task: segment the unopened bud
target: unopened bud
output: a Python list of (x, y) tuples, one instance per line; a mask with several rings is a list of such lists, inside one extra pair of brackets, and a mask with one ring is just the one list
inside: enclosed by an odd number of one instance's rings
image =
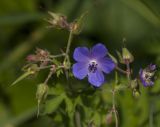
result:
[(134, 89), (133, 91), (133, 95), (135, 98), (139, 98), (140, 94), (140, 92), (138, 90)]
[(127, 48), (122, 48), (122, 56), (124, 63), (129, 63), (133, 62), (134, 58), (133, 56)]
[(26, 59), (28, 62), (37, 62), (38, 60), (36, 55), (30, 54), (32, 55), (28, 55)]
[(138, 84), (137, 79), (135, 79), (131, 81), (131, 88), (134, 89), (138, 87)]
[(36, 55), (40, 57), (48, 57), (50, 53), (46, 50), (45, 50), (38, 48), (36, 50)]

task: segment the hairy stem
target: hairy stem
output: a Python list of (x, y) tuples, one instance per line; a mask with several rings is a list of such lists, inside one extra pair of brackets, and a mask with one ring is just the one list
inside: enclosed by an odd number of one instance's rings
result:
[(130, 65), (127, 61), (126, 65), (127, 69), (127, 76), (128, 80), (130, 80), (130, 76), (131, 70), (130, 69)]
[(76, 127), (81, 127), (81, 126), (80, 113), (77, 111), (76, 110), (75, 117)]
[(149, 127), (153, 127), (153, 103), (151, 103), (150, 107), (149, 120)]
[(127, 74), (127, 71), (124, 70), (117, 66), (116, 67), (115, 69), (124, 74)]
[(67, 62), (71, 62), (69, 60), (69, 55), (68, 57), (69, 53), (71, 44), (73, 36), (72, 30), (71, 29), (69, 36), (66, 50), (65, 54), (64, 63), (67, 61)]
[(51, 69), (45, 81), (44, 80), (44, 84), (47, 84), (52, 75), (53, 75), (54, 71), (54, 70)]
[(115, 102), (115, 92), (116, 91), (112, 90), (112, 112), (114, 113), (115, 121), (115, 127), (118, 127), (118, 113), (116, 109)]
[(65, 53), (61, 53), (63, 54), (54, 55), (50, 55), (50, 58), (55, 58), (62, 57), (66, 55)]
[(129, 81), (129, 88), (131, 85), (131, 71), (129, 62), (126, 62), (126, 66), (127, 70), (126, 68), (128, 83)]

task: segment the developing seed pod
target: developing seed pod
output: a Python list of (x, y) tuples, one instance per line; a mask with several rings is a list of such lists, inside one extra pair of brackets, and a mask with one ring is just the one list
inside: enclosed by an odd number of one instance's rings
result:
[(38, 107), (37, 118), (39, 114), (39, 106), (42, 101), (46, 99), (48, 92), (48, 85), (43, 83), (42, 83), (40, 84), (39, 84), (37, 88), (36, 97), (38, 101)]
[(139, 98), (140, 94), (140, 92), (138, 90), (134, 89), (133, 91), (133, 95), (135, 98)]
[(46, 21), (51, 24), (51, 27), (55, 27), (61, 29), (68, 29), (69, 31), (69, 23), (67, 21), (67, 17), (61, 14), (54, 13), (52, 12), (48, 12), (51, 17), (51, 18)]
[(137, 79), (135, 79), (131, 81), (131, 88), (134, 89), (138, 88), (138, 84)]
[(70, 29), (73, 33), (74, 34), (78, 35), (76, 34), (80, 34), (81, 30), (82, 31), (84, 23), (84, 18), (87, 14), (89, 12), (87, 12), (83, 13), (79, 18), (77, 18), (74, 22), (70, 23)]

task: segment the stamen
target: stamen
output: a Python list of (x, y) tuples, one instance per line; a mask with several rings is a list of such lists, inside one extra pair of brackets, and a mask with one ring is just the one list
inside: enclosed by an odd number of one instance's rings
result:
[(97, 65), (99, 65), (95, 62), (97, 61), (91, 61), (89, 64), (88, 71), (89, 69), (89, 72), (95, 73), (97, 69)]

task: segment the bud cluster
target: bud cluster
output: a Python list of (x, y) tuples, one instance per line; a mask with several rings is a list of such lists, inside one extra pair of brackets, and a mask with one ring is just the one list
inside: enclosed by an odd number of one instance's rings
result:
[(38, 63), (36, 62), (40, 63), (40, 66), (44, 66), (48, 64), (49, 60), (50, 53), (48, 51), (38, 48), (37, 48), (35, 52), (35, 54), (31, 54), (26, 57), (28, 58), (26, 58), (29, 63)]

